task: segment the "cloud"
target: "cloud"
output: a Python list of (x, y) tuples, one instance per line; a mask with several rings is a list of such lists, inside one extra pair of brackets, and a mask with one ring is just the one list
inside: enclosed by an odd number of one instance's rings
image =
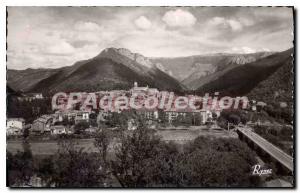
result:
[(73, 7), (9, 7), (8, 12), (8, 21), (7, 26), (8, 30), (7, 39), (8, 59), (7, 64), (8, 68), (22, 69), (30, 67), (34, 68), (43, 67), (60, 67), (73, 64), (79, 60), (91, 58), (107, 47), (124, 47), (150, 57), (173, 57), (213, 53), (232, 52), (248, 53), (265, 50), (282, 51), (292, 47), (294, 37), (291, 33), (293, 29), (293, 12), (292, 8), (226, 7), (197, 7), (189, 8), (181, 7)]
[(226, 28), (230, 28), (233, 31), (238, 31), (242, 30), (243, 26), (244, 25), (240, 22), (234, 19), (227, 19), (223, 17), (215, 17), (210, 20), (209, 20), (208, 24), (212, 26), (218, 26)]
[(196, 23), (197, 19), (194, 16), (194, 15), (187, 11), (182, 10), (180, 9), (176, 9), (178, 10), (173, 10), (166, 12), (162, 19), (168, 26), (173, 27), (188, 27), (192, 26)]
[(80, 22), (76, 22), (74, 26), (75, 29), (79, 31), (97, 31), (101, 30), (101, 27), (97, 24), (93, 22), (89, 22), (79, 21)]
[(256, 51), (255, 49), (248, 47), (245, 46), (241, 47), (233, 47), (229, 52), (233, 53), (237, 53), (246, 54), (255, 53)]
[(255, 22), (249, 18), (241, 17), (240, 16), (239, 21), (245, 26), (251, 26), (255, 24)]
[(151, 28), (152, 24), (151, 21), (144, 16), (141, 16), (134, 21), (134, 22), (136, 26), (140, 29), (146, 30), (147, 29)]
[(238, 31), (242, 29), (243, 27), (241, 23), (236, 20), (230, 19), (231, 20), (227, 20), (228, 24), (229, 24), (233, 31)]
[(214, 25), (225, 25), (226, 23), (226, 22), (225, 18), (221, 17), (216, 17), (212, 18), (210, 21), (209, 19), (209, 24)]
[(70, 43), (64, 42), (63, 41), (59, 43), (48, 47), (45, 52), (45, 53), (55, 55), (68, 55), (72, 54), (75, 50), (74, 47), (69, 44)]

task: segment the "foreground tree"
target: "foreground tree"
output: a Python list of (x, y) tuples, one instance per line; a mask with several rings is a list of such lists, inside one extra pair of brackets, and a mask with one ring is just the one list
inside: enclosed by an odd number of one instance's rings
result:
[(22, 144), (23, 148), (23, 152), (18, 152), (14, 155), (8, 152), (7, 155), (6, 159), (7, 167), (8, 179), (8, 183), (6, 183), (10, 186), (23, 186), (29, 184), (30, 180), (34, 173), (34, 169), (33, 158), (31, 150), (30, 144), (27, 139), (28, 138), (24, 138)]
[(82, 148), (76, 148), (74, 142), (70, 140), (64, 140), (59, 143), (59, 148), (57, 156), (54, 159), (54, 170), (55, 172), (53, 176), (52, 181), (57, 187), (99, 187), (104, 186), (105, 174), (102, 169), (101, 163), (96, 156), (90, 153), (84, 152)]
[(106, 166), (107, 163), (107, 152), (110, 139), (109, 138), (109, 131), (105, 130), (107, 129), (103, 129), (96, 133), (94, 144), (95, 146), (98, 150), (103, 161)]

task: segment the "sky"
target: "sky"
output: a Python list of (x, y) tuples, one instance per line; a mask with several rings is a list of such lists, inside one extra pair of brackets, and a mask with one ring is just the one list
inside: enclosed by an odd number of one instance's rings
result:
[(8, 7), (7, 28), (7, 68), (12, 69), (41, 68), (55, 68), (72, 65), (77, 61), (91, 58), (97, 55), (104, 49), (110, 47), (125, 48), (148, 57), (176, 57), (194, 55), (201, 55), (217, 53), (250, 53), (262, 51), (283, 51), (293, 47), (293, 8), (279, 7)]

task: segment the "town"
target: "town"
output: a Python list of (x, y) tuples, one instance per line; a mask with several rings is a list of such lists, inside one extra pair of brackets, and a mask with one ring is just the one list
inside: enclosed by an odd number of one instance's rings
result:
[[(7, 136), (16, 135), (14, 136), (22, 135), (25, 129), (29, 130), (31, 135), (49, 135), (74, 134), (74, 126), (81, 123), (85, 123), (86, 127), (84, 132), (89, 133), (95, 133), (98, 127), (104, 124), (109, 124), (115, 114), (130, 113), (135, 113), (142, 117), (150, 128), (156, 128), (160, 123), (174, 125), (179, 124), (195, 126), (198, 125), (212, 125), (216, 126), (216, 121), (220, 116), (223, 109), (218, 104), (213, 107), (213, 99), (208, 100), (208, 104), (205, 108), (201, 108), (201, 101), (193, 101), (193, 107), (196, 103), (200, 103), (198, 108), (191, 108), (187, 105), (182, 108), (177, 108), (174, 104), (176, 100), (169, 101), (170, 96), (169, 92), (165, 91), (159, 92), (157, 88), (139, 87), (136, 81), (133, 86), (129, 91), (124, 90), (102, 91), (96, 92), (99, 96), (104, 97), (108, 96), (112, 98), (112, 103), (114, 103), (114, 99), (121, 96), (136, 96), (134, 99), (136, 104), (140, 104), (141, 101), (154, 96), (161, 100), (163, 94), (167, 94), (164, 97), (170, 106), (169, 108), (152, 107), (148, 108), (144, 104), (136, 109), (132, 109), (123, 104), (112, 107), (105, 106), (100, 109), (93, 109), (94, 105), (78, 106), (79, 102), (78, 100), (72, 103), (71, 108), (55, 109), (52, 114), (45, 114), (40, 116), (31, 123), (26, 124), (26, 122), (23, 117), (7, 118)], [(17, 97), (17, 100), (22, 101), (28, 101), (43, 99), (43, 95), (40, 93), (35, 93), (28, 96)], [(137, 127), (133, 118), (128, 117), (126, 125), (128, 130), (133, 130)], [(66, 98), (55, 98), (61, 104), (66, 103)], [(263, 107), (265, 104), (261, 102), (256, 105)], [(83, 97), (88, 93), (80, 93)], [(186, 96), (190, 99), (193, 95)], [(172, 97), (176, 98), (173, 93)]]

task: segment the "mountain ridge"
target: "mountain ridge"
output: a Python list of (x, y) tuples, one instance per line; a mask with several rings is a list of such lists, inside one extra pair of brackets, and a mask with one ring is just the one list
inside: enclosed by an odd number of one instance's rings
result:
[[(9, 85), (13, 85), (13, 87), (26, 92), (47, 92), (47, 90), (52, 92), (69, 90), (76, 91), (96, 91), (100, 89), (127, 89), (132, 86), (134, 81), (137, 81), (143, 84), (155, 87), (164, 90), (169, 90), (180, 91), (185, 88), (178, 81), (171, 77), (166, 73), (162, 71), (154, 65), (141, 54), (133, 53), (126, 49), (109, 48), (102, 51), (101, 53), (94, 57), (86, 60), (79, 61), (70, 66), (54, 69), (45, 69), (41, 70), (37, 69), (33, 70), (7, 70), (8, 78), (7, 80)], [(26, 82), (26, 84), (22, 84), (22, 82)]]
[(266, 79), (287, 62), (291, 62), (292, 58), (291, 54), (293, 53), (293, 49), (290, 49), (283, 52), (276, 53), (261, 59), (254, 62), (248, 63), (244, 65), (233, 68), (229, 70), (212, 81), (210, 81), (197, 89), (198, 92), (219, 92), (225, 95), (244, 95), (248, 93), (258, 85), (262, 81)]
[[(179, 57), (171, 60), (176, 61), (177, 69), (180, 73), (182, 69), (189, 73), (188, 77), (180, 82), (179, 80), (174, 78), (178, 74), (173, 74), (167, 66), (152, 58), (148, 58), (138, 53), (134, 53), (127, 49), (123, 48), (106, 48), (97, 55), (89, 59), (76, 62), (72, 65), (55, 69), (47, 68), (19, 70), (7, 69), (7, 82), (13, 89), (24, 92), (39, 92), (54, 91), (71, 90), (94, 91), (102, 89), (129, 89), (136, 80), (141, 85), (148, 85), (163, 90), (180, 91), (195, 91), (198, 93), (205, 91), (211, 92), (220, 90), (219, 86), (224, 84), (222, 80), (225, 76), (224, 80), (228, 80), (228, 74), (232, 73), (231, 71), (242, 68), (251, 64), (258, 63), (262, 60), (279, 55), (276, 59), (281, 61), (287, 59), (283, 52), (272, 53), (270, 52), (261, 52), (250, 54), (221, 54), (205, 56), (188, 56), (183, 58)], [(261, 62), (263, 66), (268, 67), (270, 62), (275, 63), (272, 59), (268, 62)], [(220, 89), (231, 91), (233, 86), (227, 85), (228, 86)], [(190, 62), (187, 66), (184, 62), (187, 57)], [(272, 69), (268, 75), (272, 74), (276, 69)], [(236, 80), (233, 84), (238, 84), (238, 80)], [(248, 73), (243, 72), (246, 78)], [(260, 81), (264, 80), (267, 76), (260, 79)], [(258, 84), (255, 83), (252, 89)], [(214, 61), (213, 65), (209, 62)], [(240, 76), (241, 81), (244, 77)], [(247, 91), (241, 91), (242, 94)]]

